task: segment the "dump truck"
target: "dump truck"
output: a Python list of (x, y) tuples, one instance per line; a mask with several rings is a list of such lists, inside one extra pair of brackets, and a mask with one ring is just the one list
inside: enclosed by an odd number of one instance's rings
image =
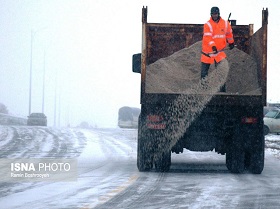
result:
[[(236, 87), (254, 82), (256, 89), (244, 92), (239, 90), (228, 92), (192, 92), (175, 90), (171, 86), (181, 82), (185, 85), (187, 80), (180, 80), (184, 73), (176, 77), (175, 64), (165, 79), (161, 77), (160, 88), (148, 89), (154, 83), (158, 82), (157, 77), (152, 78), (150, 72), (150, 66), (157, 65), (157, 74), (160, 75), (165, 65), (155, 64), (160, 60), (167, 59), (173, 55), (172, 62), (176, 62), (174, 54), (194, 45), (202, 40), (203, 34), (203, 24), (186, 24), (152, 23), (147, 22), (148, 7), (142, 7), (142, 52), (132, 56), (132, 72), (141, 74), (141, 92), (140, 96), (141, 110), (138, 122), (137, 167), (140, 172), (154, 169), (159, 172), (167, 172), (171, 165), (171, 153), (181, 154), (186, 149), (192, 151), (205, 152), (214, 151), (218, 154), (225, 155), (225, 165), (231, 173), (242, 173), (246, 170), (254, 174), (261, 174), (264, 167), (264, 154), (265, 144), (263, 130), (263, 108), (266, 104), (267, 78), (267, 38), (268, 8), (262, 10), (262, 27), (254, 32), (254, 24), (242, 25), (237, 25), (235, 20), (229, 20), (232, 27), (237, 53), (243, 53), (254, 61), (255, 65), (246, 66), (246, 60), (236, 60), (245, 65), (243, 71), (235, 74), (238, 78), (229, 79), (224, 83), (229, 86), (234, 82)], [(208, 98), (199, 108), (196, 102), (204, 99)], [(243, 73), (247, 67), (252, 69), (252, 73)], [(168, 91), (160, 91), (167, 85), (171, 85)], [(233, 72), (234, 65), (229, 61), (230, 67), (229, 71)], [(196, 74), (200, 74), (200, 69), (196, 69)], [(255, 76), (248, 81), (250, 74)], [(181, 59), (193, 59), (186, 56)]]

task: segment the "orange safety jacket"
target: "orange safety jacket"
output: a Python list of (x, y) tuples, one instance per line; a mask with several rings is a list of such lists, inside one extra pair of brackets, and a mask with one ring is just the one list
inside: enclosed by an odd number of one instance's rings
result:
[[(205, 63), (212, 64), (214, 63), (214, 59), (218, 64), (222, 59), (226, 58), (226, 55), (224, 51), (219, 51), (222, 50), (226, 47), (227, 43), (234, 43), (233, 35), (231, 26), (229, 22), (224, 20), (221, 17), (218, 23), (217, 23), (210, 18), (208, 22), (204, 24), (204, 30), (202, 44), (202, 49), (201, 62)], [(218, 53), (216, 54), (211, 54), (212, 51), (213, 53), (212, 46), (216, 46)]]

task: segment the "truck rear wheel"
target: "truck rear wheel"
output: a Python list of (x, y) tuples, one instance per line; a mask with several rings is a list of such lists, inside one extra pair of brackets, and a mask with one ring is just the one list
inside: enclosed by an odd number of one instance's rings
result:
[(152, 147), (148, 144), (149, 141), (147, 137), (144, 133), (142, 129), (142, 122), (139, 116), (138, 134), (137, 153), (137, 165), (138, 169), (140, 172), (147, 171), (151, 170), (153, 167), (153, 156)]
[(245, 155), (244, 151), (236, 150), (232, 150), (227, 153), (226, 154), (226, 165), (229, 170), (233, 173), (243, 173), (245, 169)]
[(249, 168), (251, 164), (251, 153), (247, 151), (246, 153), (245, 151), (245, 169), (249, 169)]
[(268, 135), (270, 131), (268, 126), (264, 125), (263, 129), (263, 133), (264, 135)]
[(242, 141), (242, 139), (240, 139), (240, 133), (238, 130), (240, 129), (236, 129), (235, 132), (235, 133), (230, 142), (228, 145), (226, 156), (226, 165), (229, 171), (233, 173), (243, 173), (245, 169), (245, 154), (244, 147)]
[(147, 171), (151, 170), (153, 166), (152, 154), (150, 150), (144, 145), (140, 143), (139, 144), (139, 140), (138, 140), (138, 144), (137, 161), (137, 165), (138, 169), (140, 172)]
[(254, 147), (251, 152), (250, 165), (249, 170), (254, 174), (261, 174), (262, 170), (263, 172), (264, 164), (264, 157), (265, 143), (264, 136), (259, 136), (259, 140), (256, 141)]
[(155, 160), (155, 168), (157, 172), (165, 172), (169, 171), (171, 164), (171, 151), (169, 150), (156, 155)]
[(229, 150), (226, 154), (226, 165), (229, 171), (231, 171), (232, 167), (232, 156)]

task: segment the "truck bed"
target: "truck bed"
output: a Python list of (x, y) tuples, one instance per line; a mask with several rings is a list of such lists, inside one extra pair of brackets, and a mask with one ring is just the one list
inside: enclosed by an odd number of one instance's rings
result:
[[(161, 100), (172, 100), (183, 93), (177, 92), (171, 92), (167, 93), (157, 92), (148, 92), (146, 89), (147, 70), (148, 66), (163, 58), (167, 57), (202, 40), (203, 28), (203, 24), (176, 24), (154, 23), (148, 23), (144, 16), (143, 33), (143, 40), (147, 40), (143, 43), (141, 73), (141, 104), (153, 102), (158, 102), (157, 98)], [(252, 91), (249, 95), (232, 92), (229, 92), (221, 94), (219, 93), (211, 100), (211, 104), (217, 104), (221, 103), (231, 105), (249, 103), (258, 105), (260, 101), (265, 107), (266, 101), (266, 70), (267, 72), (266, 61), (267, 51), (262, 49), (266, 49), (266, 40), (267, 28), (265, 23), (263, 23), (263, 27), (259, 29), (256, 33), (253, 33), (253, 25), (233, 25), (232, 27), (234, 35), (235, 43), (240, 51), (241, 50), (252, 57), (256, 63), (255, 81), (257, 86), (256, 91)]]

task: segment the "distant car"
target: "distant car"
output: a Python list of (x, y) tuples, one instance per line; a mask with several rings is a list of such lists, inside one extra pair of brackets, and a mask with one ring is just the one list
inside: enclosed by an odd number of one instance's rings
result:
[(264, 135), (266, 135), (270, 133), (275, 133), (279, 134), (280, 132), (280, 110), (278, 109), (273, 109), (266, 113), (266, 114), (263, 119), (264, 121)]
[(43, 113), (31, 113), (28, 117), (27, 121), (27, 125), (30, 126), (47, 126), (47, 118), (45, 114)]
[(273, 107), (272, 105), (272, 107), (270, 106), (266, 106), (263, 108), (263, 112), (264, 116), (270, 111), (273, 110), (277, 110), (278, 108), (277, 107)]

